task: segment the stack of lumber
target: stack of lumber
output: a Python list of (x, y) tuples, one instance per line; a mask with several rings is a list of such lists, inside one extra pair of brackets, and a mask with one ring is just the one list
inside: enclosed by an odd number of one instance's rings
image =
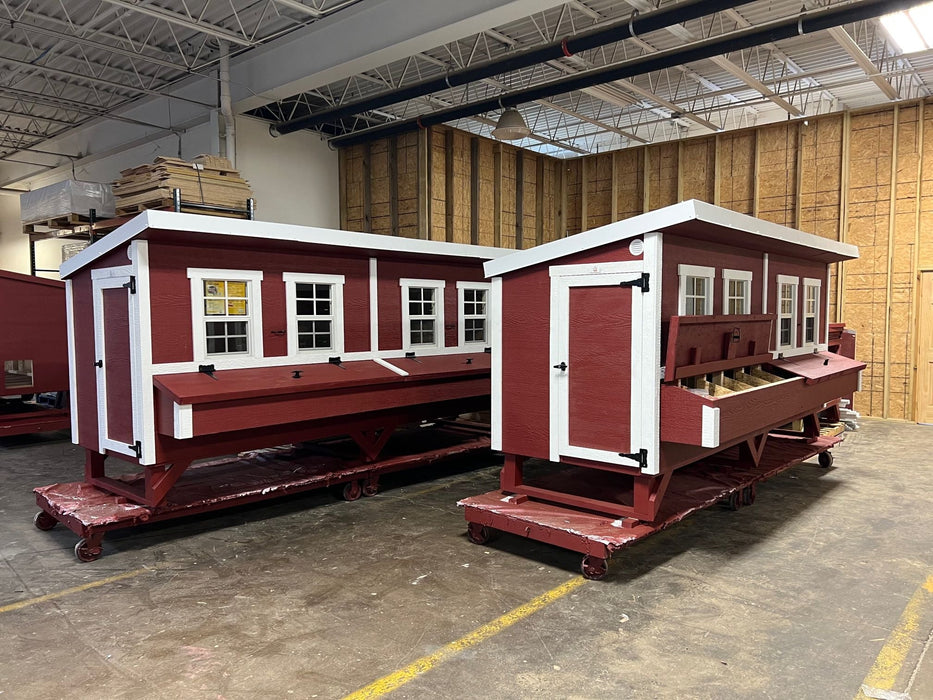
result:
[(226, 158), (208, 155), (202, 155), (189, 162), (177, 158), (159, 157), (152, 163), (121, 171), (121, 177), (113, 186), (117, 213), (121, 215), (132, 214), (150, 208), (166, 207), (172, 203), (172, 189), (180, 188), (182, 202), (202, 204), (210, 206), (244, 209), (248, 198), (253, 196), (248, 184), (232, 166)]

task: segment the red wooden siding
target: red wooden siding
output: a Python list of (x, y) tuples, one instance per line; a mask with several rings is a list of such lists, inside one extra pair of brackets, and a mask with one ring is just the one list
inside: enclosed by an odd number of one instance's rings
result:
[[(66, 390), (68, 386), (67, 345), (64, 284), (60, 282), (0, 271), (0, 395)], [(31, 360), (33, 364), (33, 383), (31, 387), (5, 389), (3, 382), (3, 363), (8, 360)]]
[(400, 278), (413, 278), (431, 280), (443, 280), (446, 284), (444, 294), (445, 346), (454, 348), (458, 343), (458, 298), (457, 281), (478, 282), (485, 281), (482, 270), (482, 265), (480, 261), (459, 263), (429, 262), (422, 260), (402, 260), (380, 259), (378, 263), (379, 350), (396, 350), (402, 347), (402, 315)]
[[(503, 450), (509, 453), (549, 459), (550, 381), (550, 285), (549, 268), (552, 262), (543, 264), (507, 275), (503, 278), (502, 301), (502, 384), (504, 388), (502, 397)], [(558, 265), (627, 261), (641, 258), (628, 251), (629, 241), (621, 243), (571, 255), (552, 263)]]
[(193, 359), (192, 336), (192, 313), (188, 267), (262, 271), (263, 348), (266, 357), (287, 355), (287, 336), (272, 333), (286, 329), (285, 286), (281, 274), (287, 272), (344, 275), (344, 336), (346, 353), (369, 350), (369, 258), (316, 254), (299, 254), (251, 250), (176, 246), (150, 242), (150, 280), (152, 307), (153, 362), (157, 364), (173, 362), (189, 362)]

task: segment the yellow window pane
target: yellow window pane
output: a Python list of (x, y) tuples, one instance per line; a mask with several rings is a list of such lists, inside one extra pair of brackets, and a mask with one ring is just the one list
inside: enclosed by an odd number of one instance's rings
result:
[(231, 282), (227, 282), (227, 297), (245, 298), (247, 296), (246, 291), (246, 282), (229, 281)]
[(225, 296), (225, 282), (218, 280), (204, 280), (204, 297), (221, 297)]
[(205, 315), (225, 315), (225, 305), (223, 299), (205, 299)]
[(246, 315), (247, 311), (247, 303), (245, 299), (231, 299), (227, 301), (227, 311), (228, 315), (235, 316)]

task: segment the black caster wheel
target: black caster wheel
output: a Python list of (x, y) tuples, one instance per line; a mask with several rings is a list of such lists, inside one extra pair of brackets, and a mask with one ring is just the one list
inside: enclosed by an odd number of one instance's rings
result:
[(743, 488), (741, 492), (741, 498), (743, 506), (748, 506), (752, 505), (755, 501), (756, 497), (756, 489), (754, 485), (750, 485), (750, 486)]
[(35, 527), (43, 531), (47, 531), (54, 528), (58, 521), (44, 510), (41, 510), (35, 514), (33, 521)]
[(472, 543), (482, 545), (493, 539), (495, 532), (493, 529), (479, 523), (471, 522), (468, 525), (467, 534), (468, 538)]
[(744, 504), (742, 489), (730, 494), (726, 502), (728, 508), (733, 511), (739, 510)]
[(365, 480), (362, 485), (362, 495), (366, 497), (371, 497), (377, 495), (379, 491), (379, 485), (377, 480)]
[(592, 555), (585, 555), (581, 563), (581, 572), (584, 578), (591, 580), (602, 580), (608, 573), (609, 568), (608, 563), (608, 559), (603, 558)]
[(351, 481), (343, 485), (340, 489), (339, 493), (341, 498), (346, 501), (354, 501), (359, 499), (363, 493), (362, 487), (359, 481)]
[(102, 553), (102, 549), (100, 545), (92, 545), (88, 544), (86, 539), (81, 539), (75, 546), (74, 551), (76, 558), (81, 562), (91, 562), (99, 559)]
[(828, 468), (832, 466), (834, 461), (834, 458), (832, 453), (828, 451), (824, 451), (819, 454), (818, 459), (819, 465), (823, 468)]

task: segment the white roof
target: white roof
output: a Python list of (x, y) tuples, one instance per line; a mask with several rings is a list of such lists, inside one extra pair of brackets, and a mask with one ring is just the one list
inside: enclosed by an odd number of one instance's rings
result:
[(487, 260), (510, 254), (514, 251), (498, 248), (338, 230), (233, 218), (153, 210), (143, 212), (62, 264), (59, 275), (65, 278), (136, 237), (147, 229), (155, 229), (295, 242), (357, 249), (471, 258)]
[[(797, 248), (808, 249), (814, 258), (826, 261), (858, 258), (857, 246), (832, 240), (766, 221), (697, 200), (689, 200), (561, 239), (486, 262), (483, 268), (487, 277), (494, 277), (584, 251), (669, 228), (692, 221), (699, 221), (720, 228), (760, 237), (758, 243), (762, 249), (787, 250)], [(678, 231), (678, 235), (691, 235), (688, 231)], [(807, 250), (795, 250), (798, 255)]]

